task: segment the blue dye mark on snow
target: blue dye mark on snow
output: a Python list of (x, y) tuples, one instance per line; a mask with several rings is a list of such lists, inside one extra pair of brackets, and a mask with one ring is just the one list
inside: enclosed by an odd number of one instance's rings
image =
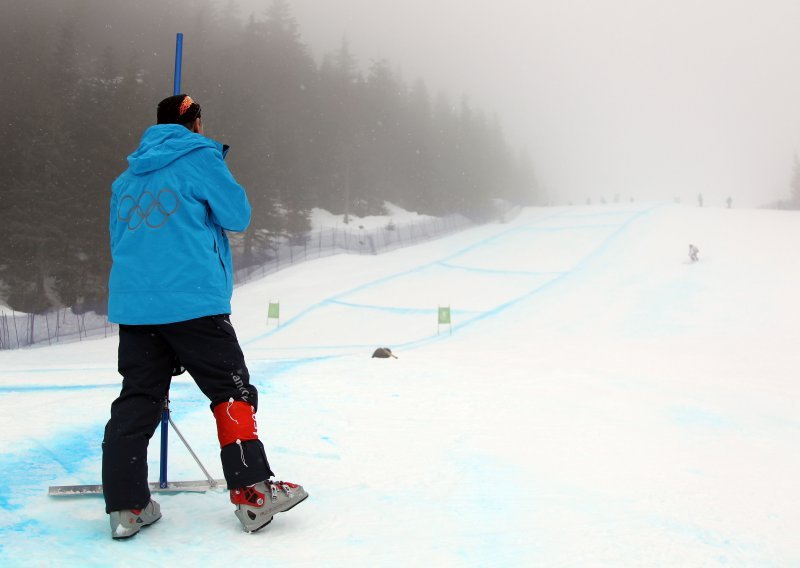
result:
[(18, 373), (31, 374), (47, 374), (56, 373), (79, 372), (95, 372), (100, 371), (112, 373), (116, 373), (118, 369), (109, 367), (82, 367), (60, 368), (54, 368), (50, 367), (48, 368), (9, 369), (1, 372), (8, 374), (14, 374)]
[(440, 262), (439, 265), (446, 268), (471, 272), (507, 276), (530, 276), (534, 277), (547, 276), (556, 276), (562, 274), (562, 272), (550, 272), (528, 271), (519, 271), (499, 269), (489, 269), (459, 265), (446, 262)]
[(555, 284), (584, 270), (597, 258), (606, 252), (634, 222), (662, 206), (656, 205), (640, 211), (633, 215), (626, 221), (602, 243), (569, 270), (563, 272), (541, 285), (532, 289), (528, 292), (499, 305), (492, 309), (453, 328), (463, 328), (489, 317), (493, 317), (531, 297), (548, 289)]
[[(262, 340), (283, 331), (288, 327), (303, 319), (309, 314), (323, 307), (328, 303), (357, 293), (364, 290), (376, 287), (382, 284), (393, 280), (429, 269), (442, 262), (446, 262), (461, 255), (499, 239), (510, 233), (514, 232), (517, 228), (511, 228), (505, 231), (477, 242), (442, 259), (425, 264), (360, 285), (310, 306), (278, 327), (242, 342), (242, 345), (248, 345)], [(557, 213), (546, 218), (557, 217), (563, 213)]]
[[(498, 305), (487, 311), (470, 313), (471, 317), (463, 318), (452, 325), (448, 333), (428, 336), (395, 346), (407, 348), (419, 347), (449, 337), (452, 333), (483, 320), (497, 315), (562, 281), (582, 271), (609, 249), (624, 232), (638, 220), (664, 205), (659, 204), (631, 212), (611, 212), (616, 215), (627, 215), (627, 219), (620, 223), (599, 228), (612, 230), (603, 242), (570, 269), (562, 272), (553, 273), (552, 278), (523, 294)], [(349, 305), (341, 299), (353, 295), (364, 290), (376, 287), (393, 280), (440, 266), (456, 267), (450, 261), (515, 233), (528, 229), (530, 227), (512, 227), (507, 230), (481, 240), (439, 260), (425, 264), (360, 285), (310, 306), (280, 326), (241, 343), (249, 346), (282, 331), (316, 311), (330, 304)], [(378, 309), (395, 313), (418, 313), (408, 312), (409, 308), (370, 306), (351, 304), (350, 307)], [(536, 224), (555, 218), (567, 219), (571, 217), (565, 212), (561, 212), (536, 220)], [(351, 349), (353, 345), (326, 346), (333, 350)], [(504, 270), (504, 274), (519, 276), (518, 272)], [(599, 227), (587, 225), (579, 228), (586, 229), (595, 229)], [(608, 214), (600, 212), (597, 216)]]
[[(92, 425), (83, 425), (80, 429), (47, 439), (44, 443), (34, 439), (29, 440), (30, 447), (20, 452), (0, 455), (0, 475), (5, 481), (0, 487), (0, 509), (11, 511), (20, 509), (27, 498), (46, 494), (49, 484), (59, 484), (59, 478), (78, 475), (85, 472), (87, 459), (95, 465), (94, 470), (85, 474), (93, 478), (74, 480), (68, 483), (100, 483), (101, 444), (105, 422)], [(177, 418), (195, 412), (205, 412), (208, 402), (191, 378), (175, 378), (170, 388), (172, 418)], [(257, 361), (251, 365), (254, 385), (257, 381), (259, 392), (264, 393), (270, 391), (270, 385), (256, 380), (263, 374), (270, 378), (293, 370), (302, 365), (331, 357), (310, 357), (285, 360), (262, 362)], [(120, 382), (111, 384), (93, 385), (37, 386), (3, 387), (2, 392), (26, 392), (38, 390), (60, 390), (65, 391), (98, 388), (120, 388)], [(317, 454), (310, 457), (325, 459), (340, 459), (332, 454)], [(151, 451), (156, 450), (158, 445), (157, 433), (151, 444)], [(0, 527), (0, 536), (11, 529), (7, 527)]]
[(521, 227), (516, 230), (520, 232), (565, 232), (579, 230), (611, 229), (616, 229), (621, 226), (617, 224), (591, 224), (587, 225), (564, 225), (553, 227)]
[[(747, 551), (753, 552), (763, 547), (762, 546), (742, 541), (737, 541), (723, 534), (699, 525), (667, 518), (655, 518), (654, 524), (672, 533), (678, 537), (686, 538), (700, 543), (711, 548), (729, 551), (733, 553)], [(723, 558), (728, 559), (724, 556), (719, 557)]]
[[(474, 452), (467, 446), (453, 448), (448, 458), (462, 474), (460, 482), (452, 488), (450, 498), (457, 505), (452, 512), (451, 522), (455, 525), (464, 525), (458, 534), (468, 534), (469, 538), (458, 542), (457, 553), (466, 566), (518, 566), (527, 565), (517, 542), (516, 522), (525, 506), (525, 499), (519, 495), (520, 487), (527, 487), (527, 491), (535, 491), (534, 487), (526, 482), (518, 465), (504, 461), (493, 455), (489, 456)], [(481, 518), (480, 526), (486, 529), (475, 531), (474, 518)]]
[[(47, 494), (47, 487), (62, 475), (74, 475), (81, 470), (84, 460), (96, 457), (98, 466), (96, 476), (100, 475), (99, 469), (102, 434), (102, 426), (98, 425), (94, 427), (81, 429), (51, 439), (45, 444), (35, 440), (30, 440), (32, 447), (22, 452), (14, 454), (5, 454), (0, 457), (0, 475), (4, 481), (0, 486), (0, 508), (10, 511), (19, 509), (23, 500), (28, 497)], [(91, 481), (85, 483), (97, 483), (97, 480)], [(6, 529), (0, 528), (0, 535)]]
[(43, 391), (59, 391), (82, 390), (88, 390), (108, 388), (120, 389), (120, 382), (114, 382), (116, 383), (81, 385), (26, 385), (4, 386), (0, 387), (0, 394), (5, 393), (17, 393)]
[[(345, 302), (337, 300), (328, 300), (324, 302), (330, 304), (334, 304), (357, 309), (367, 309), (403, 315), (433, 315), (437, 313), (437, 308), (411, 308), (360, 304)], [(472, 315), (483, 314), (483, 311), (463, 310), (454, 309), (450, 311), (454, 315)]]
[(669, 410), (669, 414), (672, 420), (682, 426), (707, 430), (714, 430), (731, 428), (733, 425), (731, 421), (724, 417), (709, 411), (695, 407), (682, 406), (680, 407), (674, 407)]
[(13, 545), (41, 535), (45, 532), (42, 525), (39, 521), (32, 519), (26, 519), (4, 527), (0, 527), (0, 536), (4, 537), (0, 541), (5, 540), (8, 542), (7, 546), (0, 542), (0, 565), (7, 566), (13, 566), (17, 564), (9, 559), (3, 560), (8, 548)]
[(437, 312), (436, 308), (409, 308), (386, 306), (382, 306), (351, 303), (338, 300), (328, 300), (322, 303), (360, 309), (368, 309), (404, 315), (433, 314)]
[[(79, 429), (48, 437), (43, 441), (28, 439), (26, 448), (12, 453), (0, 455), (0, 475), (5, 480), (0, 486), (0, 509), (7, 512), (5, 524), (0, 520), (0, 542), (18, 539), (20, 534), (30, 535), (63, 534), (72, 530), (59, 524), (56, 529), (35, 519), (26, 518), (25, 503), (36, 498), (46, 498), (49, 485), (99, 483), (101, 475), (101, 444), (105, 422), (93, 424), (81, 424)], [(303, 365), (338, 357), (339, 354), (274, 360), (248, 360), (252, 383), (257, 385), (260, 393), (266, 393), (273, 389), (268, 379), (291, 372)], [(170, 389), (171, 411), (178, 425), (182, 416), (196, 412), (208, 412), (208, 401), (188, 374), (173, 379)], [(89, 385), (13, 385), (0, 387), (0, 395), (42, 391), (77, 391), (95, 389), (119, 389), (121, 381), (112, 383)], [(330, 452), (297, 452), (284, 448), (275, 448), (276, 452), (318, 460), (341, 460), (340, 455)], [(157, 455), (159, 444), (158, 431), (151, 442), (151, 456)], [(0, 566), (11, 552), (9, 548), (0, 544)], [(336, 445), (330, 438), (322, 437), (323, 441), (330, 446)], [(79, 538), (85, 538), (86, 531), (82, 531)], [(157, 473), (151, 470), (151, 477)]]
[(279, 375), (287, 373), (305, 365), (338, 357), (338, 355), (328, 355), (324, 356), (317, 356), (286, 359), (268, 359), (264, 360), (256, 359), (249, 359), (248, 365), (251, 377), (251, 383), (256, 379), (266, 379), (273, 378)]

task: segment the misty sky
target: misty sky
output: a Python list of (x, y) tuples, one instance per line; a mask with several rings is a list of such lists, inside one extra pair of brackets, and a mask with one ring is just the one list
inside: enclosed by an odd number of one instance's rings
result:
[[(345, 35), (364, 68), (372, 59), (387, 58), (401, 68), (407, 84), (423, 77), (432, 95), (443, 89), (456, 104), (465, 92), (475, 106), (499, 114), (510, 142), (530, 152), (542, 184), (561, 202), (629, 196), (694, 202), (701, 191), (708, 206), (720, 205), (730, 195), (735, 205), (756, 206), (788, 197), (793, 158), (800, 144), (800, 3), (796, 0), (455, 0), (289, 0), (304, 40), (316, 57), (336, 49)], [(244, 13), (261, 13), (270, 0), (241, 0)]]

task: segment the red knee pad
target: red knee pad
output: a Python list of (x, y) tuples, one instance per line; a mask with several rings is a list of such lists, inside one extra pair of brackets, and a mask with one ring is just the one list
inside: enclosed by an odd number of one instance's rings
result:
[(258, 439), (254, 408), (248, 403), (231, 399), (227, 402), (218, 404), (214, 407), (213, 412), (217, 424), (218, 436), (221, 448), (233, 443)]

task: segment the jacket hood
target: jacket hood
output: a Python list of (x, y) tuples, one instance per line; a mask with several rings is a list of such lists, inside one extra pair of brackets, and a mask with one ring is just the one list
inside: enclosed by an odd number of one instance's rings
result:
[(194, 133), (181, 125), (173, 124), (154, 125), (147, 129), (143, 135), (139, 147), (127, 158), (130, 171), (137, 175), (144, 174), (162, 169), (184, 155), (201, 148), (214, 148), (222, 153), (222, 145), (215, 141), (202, 135)]

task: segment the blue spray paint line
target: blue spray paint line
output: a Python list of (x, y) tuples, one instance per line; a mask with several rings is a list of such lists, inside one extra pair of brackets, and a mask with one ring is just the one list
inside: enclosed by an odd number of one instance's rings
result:
[(327, 306), (341, 298), (357, 293), (365, 289), (371, 288), (398, 278), (426, 270), (435, 265), (435, 263), (430, 263), (399, 273), (395, 274), (361, 285), (337, 295), (324, 299), (317, 303), (310, 306), (276, 328), (248, 340), (242, 343), (244, 345), (249, 345), (253, 343), (270, 337), (285, 330), (285, 329), (301, 320), (310, 314)]
[(109, 388), (119, 389), (121, 382), (114, 383), (82, 385), (35, 385), (13, 386), (4, 386), (0, 387), (0, 394), (7, 393), (39, 392), (40, 391), (60, 391), (83, 390), (89, 390)]
[(664, 204), (656, 204), (637, 212), (620, 225), (613, 233), (611, 233), (601, 245), (591, 253), (585, 257), (571, 270), (566, 274), (569, 275), (581, 271), (596, 258), (605, 253), (632, 225), (643, 217), (650, 215), (654, 211), (664, 206)]
[[(368, 282), (336, 295), (330, 297), (308, 307), (278, 327), (242, 342), (242, 345), (249, 345), (267, 338), (279, 333), (330, 302), (355, 294), (359, 292), (405, 276), (426, 270), (442, 262), (446, 262), (516, 231), (517, 227), (512, 227), (496, 235), (483, 239), (444, 258), (421, 265), (417, 267)], [(536, 220), (539, 222), (562, 216), (565, 212), (559, 212)]]
[(116, 373), (118, 368), (112, 367), (72, 367), (70, 368), (39, 368), (17, 369), (13, 369), (2, 371), (2, 373), (7, 374), (23, 373), (24, 374), (47, 374), (54, 373), (77, 372), (95, 372), (100, 371), (112, 373)]
[[(75, 391), (105, 389), (119, 389), (121, 386), (121, 380), (111, 383), (68, 385), (18, 385), (0, 386), (0, 395), (31, 392), (57, 391)], [(193, 381), (185, 382), (174, 379), (171, 385), (171, 390), (179, 389), (184, 389), (194, 385)], [(297, 360), (302, 363), (330, 358), (332, 356), (319, 356), (317, 357), (305, 358), (302, 360)], [(274, 372), (279, 373), (284, 372), (279, 368)]]
[[(384, 306), (352, 303), (335, 300), (329, 300), (324, 303), (331, 305), (337, 305), (357, 309), (373, 310), (403, 315), (432, 315), (437, 313), (438, 308), (412, 308), (389, 306)], [(465, 315), (480, 314), (484, 313), (483, 311), (465, 310), (459, 310), (453, 309), (451, 313), (456, 314)]]
[(410, 308), (361, 304), (346, 302), (338, 300), (327, 300), (322, 303), (329, 305), (334, 305), (358, 309), (366, 309), (386, 312), (404, 315), (415, 315), (432, 314), (436, 313), (436, 308)]
[(707, 433), (713, 433), (718, 430), (732, 428), (733, 424), (728, 418), (710, 411), (701, 408), (684, 406), (677, 406), (669, 409), (668, 413), (673, 422), (681, 426), (695, 429), (703, 431)]
[[(574, 267), (568, 271), (555, 273), (552, 279), (522, 295), (512, 299), (489, 310), (481, 312), (471, 312), (463, 311), (461, 315), (476, 314), (461, 323), (452, 324), (452, 331), (454, 332), (484, 319), (495, 316), (515, 305), (548, 288), (557, 282), (579, 270), (595, 256), (601, 254), (609, 246), (609, 242), (619, 234), (642, 214), (650, 211), (646, 210), (636, 215), (619, 227), (615, 233), (608, 237), (606, 241), (592, 253), (583, 259)], [(393, 345), (395, 349), (400, 348), (405, 349), (418, 348), (447, 338), (450, 333), (430, 335), (419, 339)], [(388, 280), (409, 274), (442, 263), (438, 261), (405, 272), (371, 282), (335, 297), (341, 297), (366, 287), (380, 284)], [(345, 305), (348, 303), (333, 299), (327, 299), (314, 306), (314, 309), (318, 309), (326, 303), (335, 303)], [(334, 346), (317, 347), (317, 349), (323, 348), (340, 350), (353, 348), (353, 345), (338, 345)], [(432, 313), (436, 310), (423, 310), (422, 313)], [(453, 315), (459, 316), (458, 311), (453, 311)], [(262, 338), (267, 337), (270, 333), (259, 336)], [(302, 349), (313, 349), (308, 346), (303, 346)], [(390, 308), (382, 308), (388, 311), (395, 311)], [(295, 317), (306, 314), (304, 312)], [(281, 329), (277, 328), (273, 333)]]
[[(446, 262), (464, 255), (506, 237), (510, 234), (518, 233), (523, 227), (514, 226), (495, 235), (480, 240), (475, 243), (457, 251), (452, 254), (430, 264)], [(547, 221), (553, 219), (561, 218), (567, 213), (562, 211), (554, 214), (544, 216), (534, 221), (536, 223)]]
[[(451, 324), (453, 333), (479, 322), (487, 318), (493, 317), (526, 300), (533, 296), (542, 292), (565, 279), (581, 271), (597, 257), (601, 255), (636, 221), (640, 218), (651, 213), (656, 209), (664, 205), (660, 204), (638, 212), (625, 222), (598, 247), (591, 253), (578, 262), (572, 269), (558, 275), (551, 280), (537, 287), (522, 295), (501, 304), (494, 308), (460, 323)], [(437, 341), (449, 339), (450, 334), (436, 334), (396, 346), (407, 349), (418, 348)]]
[[(315, 351), (336, 350), (355, 348), (360, 349), (374, 347), (374, 344), (353, 344), (341, 345), (307, 345), (284, 347), (256, 347), (248, 349), (247, 361), (252, 361), (271, 362), (286, 361), (287, 359), (276, 358), (262, 359), (255, 358), (249, 355), (251, 353), (277, 351), (277, 352), (290, 351), (307, 351), (311, 350)], [(340, 353), (332, 355), (317, 355), (299, 359), (296, 358), (288, 359), (290, 361), (301, 360), (306, 362), (310, 362), (338, 358), (344, 356)]]
[[(305, 309), (281, 326), (248, 340), (245, 344), (251, 344), (276, 334), (310, 314), (328, 304), (345, 297), (399, 278), (420, 272), (457, 258), (521, 230), (526, 227), (513, 227), (481, 240), (442, 259), (421, 265), (412, 269), (383, 277), (356, 287), (326, 299)], [(487, 318), (495, 316), (522, 301), (546, 289), (559, 281), (580, 271), (596, 257), (604, 253), (619, 236), (638, 219), (664, 205), (657, 204), (633, 213), (624, 223), (613, 225), (616, 230), (596, 249), (585, 257), (568, 271), (556, 273), (556, 277), (544, 284), (535, 288), (527, 293), (502, 304), (475, 317), (461, 324), (453, 324), (451, 330), (455, 331)], [(423, 345), (431, 342), (435, 338), (444, 339), (448, 336), (435, 335), (400, 345), (407, 347)], [(569, 218), (564, 211), (535, 220), (537, 223), (557, 218)]]
[(618, 224), (592, 224), (588, 225), (565, 225), (554, 227), (520, 227), (516, 229), (516, 232), (524, 233), (541, 232), (564, 232), (580, 230), (611, 229), (615, 229), (621, 226)]
[(543, 291), (583, 270), (596, 258), (605, 253), (613, 244), (633, 223), (654, 210), (663, 206), (659, 204), (638, 212), (625, 222), (598, 247), (591, 253), (578, 262), (573, 268), (557, 276), (551, 280), (514, 299), (506, 302), (494, 308), (459, 325), (453, 325), (454, 331), (474, 324), (489, 317), (493, 317)]
[[(305, 365), (306, 365), (339, 357), (336, 355), (330, 355), (326, 356), (320, 356), (302, 357), (290, 359), (250, 359), (250, 361), (256, 361), (256, 365), (251, 364), (251, 383), (253, 378), (253, 373), (264, 374), (268, 374), (270, 379), (274, 378), (279, 375), (287, 373)], [(260, 391), (262, 387), (259, 383), (257, 385)]]
[(282, 324), (278, 327), (249, 339), (241, 341), (240, 342), (243, 347), (247, 346), (251, 344), (270, 337), (286, 329), (287, 327), (292, 325), (307, 315), (323, 307), (322, 302), (317, 304), (314, 304), (303, 310), (292, 318)]
[(463, 266), (445, 262), (440, 262), (437, 264), (445, 268), (446, 268), (471, 272), (507, 276), (526, 276), (537, 277), (564, 274), (561, 271), (557, 272), (521, 271), (508, 270), (498, 269), (491, 269)]

